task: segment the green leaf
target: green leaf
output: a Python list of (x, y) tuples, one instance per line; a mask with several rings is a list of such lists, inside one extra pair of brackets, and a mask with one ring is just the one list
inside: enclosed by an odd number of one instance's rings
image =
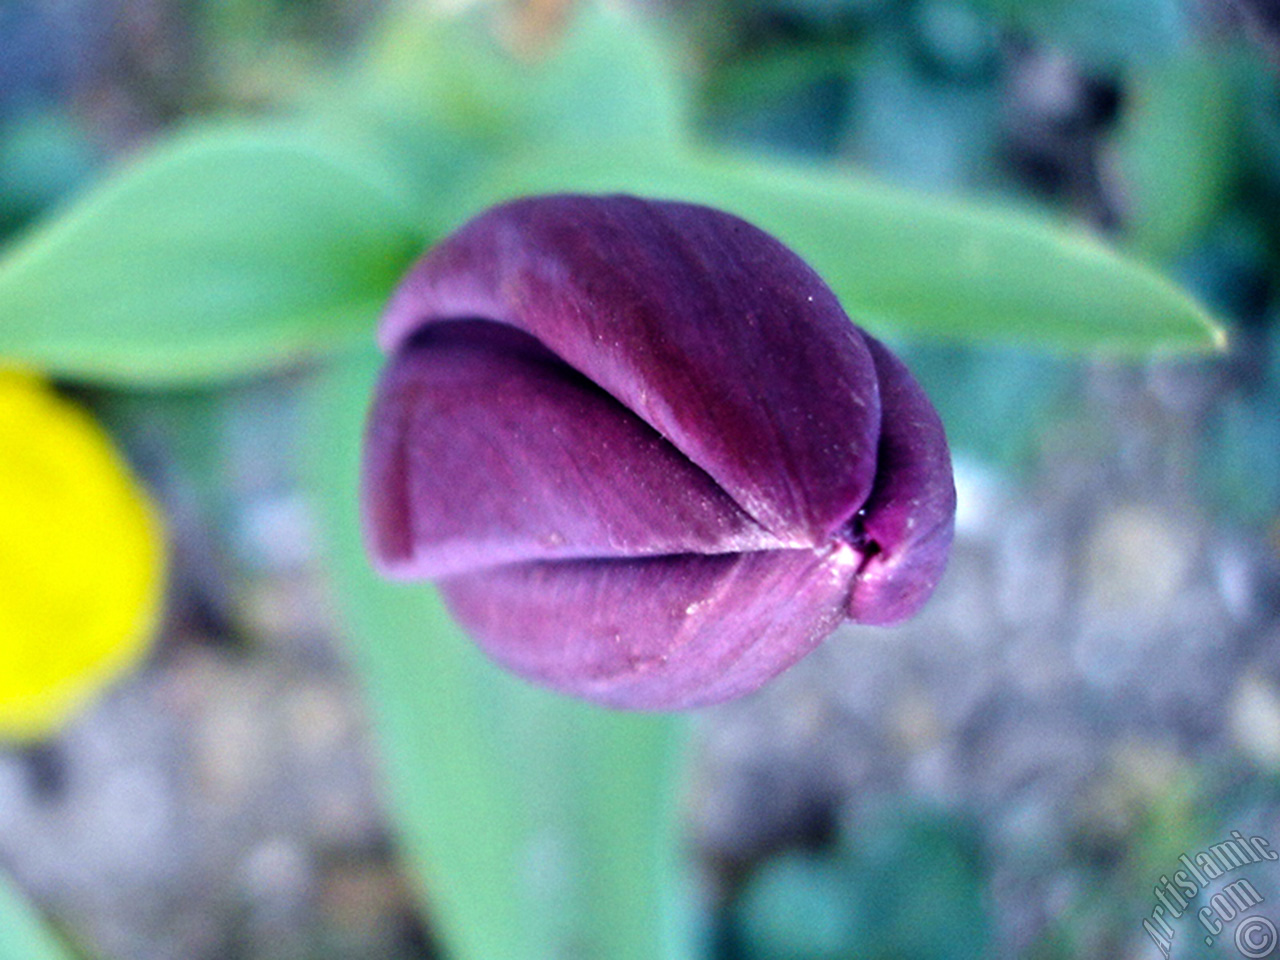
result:
[[(523, 96), (520, 65), (496, 43), (486, 21), (473, 11), (465, 16), (425, 4), (397, 4), (378, 23), (342, 85), (363, 99), (399, 113), (401, 124), (423, 123), (455, 130), (469, 138), (494, 145), (509, 135)], [(314, 104), (315, 109), (324, 110), (324, 97)]]
[(688, 119), (687, 92), (680, 83), (674, 59), (664, 40), (644, 18), (598, 3), (582, 6), (558, 46), (531, 79), (527, 106), (530, 140), (563, 143), (582, 141), (585, 145), (621, 139), (646, 141), (650, 153), (660, 151), (683, 139)]
[(676, 718), (604, 711), (533, 688), (494, 667), (452, 622), (431, 586), (387, 583), (373, 575), (364, 556), (358, 522), (358, 466), (363, 419), (382, 360), (372, 352), (336, 364), (317, 384), (312, 483), (335, 583), (372, 710), (401, 836), (425, 885), (426, 907), (454, 957), (481, 960), (546, 960), (574, 956), (644, 960), (685, 955), (672, 928), (664, 924), (665, 900), (675, 864), (673, 772), (679, 752), (680, 726)]
[(0, 960), (68, 960), (73, 954), (61, 944), (19, 892), (4, 877), (0, 877)]
[(1227, 202), (1240, 168), (1241, 107), (1227, 69), (1229, 65), (1220, 53), (1213, 58), (1184, 56), (1138, 74), (1132, 86), (1134, 98), (1116, 147), (1126, 182), (1128, 206), (1126, 220), (1137, 249), (1151, 258), (1164, 259), (1181, 252), (1202, 233)]
[(118, 385), (167, 385), (244, 375), (370, 336), (387, 292), (425, 242), (390, 180), (375, 167), (309, 138), (222, 128), (186, 135), (118, 172), (56, 220), (30, 236), (0, 259), (0, 358), (40, 368), (56, 375)]
[(518, 57), (500, 45), (491, 7), (460, 14), (421, 4), (394, 6), (375, 32), (350, 75), (304, 104), (305, 114), (332, 139), (361, 140), (363, 149), (380, 156), (412, 193), (415, 207), (432, 217), (458, 217), (467, 211), (458, 205), (495, 161), (550, 146), (589, 150), (611, 140), (644, 140), (646, 153), (669, 152), (681, 141), (688, 112), (687, 96), (667, 44), (641, 17), (590, 2), (581, 6), (563, 32), (535, 57)]
[(640, 17), (591, 2), (583, 5), (547, 50), (520, 59), (496, 43), (497, 29), (486, 18), (444, 13), (426, 5), (400, 7), (382, 24), (353, 80), (388, 102), (401, 103), (407, 123), (421, 117), (496, 143), (521, 144), (587, 139), (594, 142), (624, 136), (651, 141), (651, 146), (678, 138), (686, 120), (685, 92), (677, 82), (673, 61), (661, 38)]
[(517, 195), (560, 191), (624, 192), (704, 203), (734, 212), (782, 239), (803, 256), (834, 289), (855, 321), (888, 337), (937, 337), (970, 341), (1000, 341), (1070, 351), (1099, 351), (1123, 354), (1205, 351), (1223, 346), (1226, 335), (1201, 305), (1153, 270), (1115, 252), (1082, 231), (1055, 226), (1030, 215), (909, 192), (827, 169), (758, 161), (708, 153), (647, 159), (640, 143), (608, 150), (534, 154), (518, 159), (497, 171), (473, 199), (474, 210)]

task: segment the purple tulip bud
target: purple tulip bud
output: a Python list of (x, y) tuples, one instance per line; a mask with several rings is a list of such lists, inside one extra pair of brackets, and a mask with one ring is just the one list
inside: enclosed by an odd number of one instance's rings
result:
[(699, 206), (622, 197), (551, 196), (521, 200), (491, 209), (441, 243), (416, 264), (391, 301), (379, 337), (390, 357), (368, 427), (363, 501), (367, 541), (377, 569), (393, 579), (436, 579), (454, 616), (495, 660), (521, 675), (565, 692), (619, 707), (676, 710), (749, 693), (809, 652), (844, 619), (884, 625), (910, 616), (924, 603), (942, 574), (952, 537), (955, 499), (948, 449), (938, 415), (903, 365), (883, 346), (851, 323), (832, 292), (800, 258), (767, 234), (728, 214)]

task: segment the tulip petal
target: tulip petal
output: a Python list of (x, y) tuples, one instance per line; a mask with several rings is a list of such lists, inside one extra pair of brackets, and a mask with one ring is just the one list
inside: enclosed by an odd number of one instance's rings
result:
[(528, 560), (700, 553), (713, 554), (773, 548), (784, 544), (761, 529), (712, 480), (634, 414), (555, 357), (528, 334), (484, 320), (432, 325), (401, 350), (382, 380), (367, 437), (365, 508), (371, 551), (385, 574), (401, 578), (433, 578)]
[(856, 580), (849, 605), (850, 618), (862, 623), (889, 624), (908, 618), (924, 604), (943, 575), (953, 535), (956, 496), (948, 447), (941, 420), (923, 391), (902, 362), (873, 337), (863, 334), (873, 357), (879, 378), (883, 417), (878, 455), (877, 482), (859, 518), (862, 546), (870, 552)]
[(417, 263), (391, 302), (380, 333), (383, 347), (394, 354), (426, 325), (460, 318), (486, 318), (521, 328), (637, 415), (716, 481), (750, 517), (783, 540), (823, 543), (852, 518), (872, 489), (881, 416), (876, 374), (868, 348), (828, 287), (801, 259), (773, 238), (736, 217), (703, 207), (622, 197), (555, 196), (516, 201), (493, 209), (467, 224)]
[(860, 557), (848, 544), (834, 544), (819, 550), (786, 550), (719, 556), (682, 556), (645, 559), (522, 564), (445, 580), (440, 587), (454, 616), (495, 660), (517, 673), (559, 690), (613, 706), (634, 709), (682, 709), (722, 701), (752, 691), (808, 653), (845, 618), (848, 594)]

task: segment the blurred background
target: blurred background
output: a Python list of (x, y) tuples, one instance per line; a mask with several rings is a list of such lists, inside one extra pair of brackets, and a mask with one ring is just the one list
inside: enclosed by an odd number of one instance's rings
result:
[[(694, 94), (696, 136), (747, 151), (818, 159), (915, 189), (1036, 209), (1100, 233), (1184, 285), (1231, 323), (1231, 350), (1213, 359), (1133, 362), (1059, 357), (1011, 347), (905, 343), (901, 351), (941, 410), (954, 446), (960, 503), (956, 549), (945, 581), (920, 619), (889, 631), (845, 630), (759, 695), (696, 714), (679, 811), (691, 872), (680, 892), (706, 958), (756, 960), (1152, 957), (1161, 952), (1144, 929), (1161, 876), (1234, 829), (1280, 841), (1280, 230), (1280, 14), (1264, 0), (633, 0), (635, 11), (669, 35)], [(299, 463), (300, 396), (307, 370), (239, 380), (230, 388), (130, 396), (75, 389), (120, 443), (167, 517), (173, 559), (163, 632), (146, 664), (46, 744), (0, 750), (0, 864), (86, 956), (159, 960), (443, 957), (428, 909), (421, 910), (386, 811), (366, 710), (336, 620)], [(334, 80), (391, 0), (0, 0), (0, 243), (189, 116), (277, 110)], [(529, 0), (491, 9), (492, 30), (513, 58), (546, 56), (571, 12), (565, 0)], [(1183, 918), (1172, 956), (1236, 956)], [(1280, 920), (1280, 872), (1262, 863), (1251, 878)]]

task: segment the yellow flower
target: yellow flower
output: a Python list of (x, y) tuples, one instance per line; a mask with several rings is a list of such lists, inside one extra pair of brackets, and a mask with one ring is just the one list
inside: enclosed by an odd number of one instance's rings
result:
[(0, 370), (0, 740), (32, 740), (51, 734), (99, 691), (142, 658), (154, 631), (163, 592), (164, 545), (161, 525), (147, 497), (97, 423), (85, 412), (61, 398), (34, 376)]

